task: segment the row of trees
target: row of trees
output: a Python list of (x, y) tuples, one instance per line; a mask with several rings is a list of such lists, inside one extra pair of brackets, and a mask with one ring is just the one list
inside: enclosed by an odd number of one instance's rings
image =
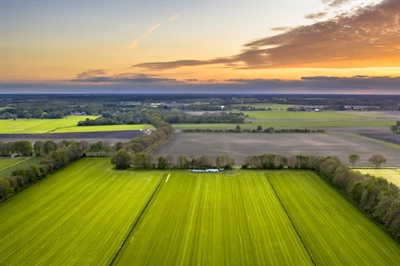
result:
[(325, 130), (321, 129), (298, 129), (300, 128), (294, 129), (276, 129), (272, 127), (263, 130), (262, 126), (259, 126), (255, 129), (242, 129), (238, 124), (235, 129), (182, 129), (183, 134), (184, 133), (325, 133)]
[(172, 155), (161, 156), (157, 158), (153, 158), (151, 155), (144, 153), (133, 153), (121, 148), (112, 158), (111, 163), (118, 169), (127, 169), (131, 167), (138, 169), (193, 169), (218, 168), (231, 169), (235, 166), (235, 162), (234, 158), (228, 155), (217, 155), (219, 156), (202, 155), (197, 157), (193, 155), (188, 156), (180, 155), (176, 158)]
[(24, 156), (31, 156), (33, 153), (32, 143), (28, 141), (24, 140), (23, 141), (5, 142), (0, 142), (0, 156), (9, 156), (13, 155)]
[[(375, 166), (375, 168), (379, 168), (381, 164), (387, 163), (386, 162), (386, 158), (383, 156), (378, 154), (374, 154), (376, 155), (372, 155), (369, 159), (369, 162)], [(348, 157), (350, 164), (351, 162), (354, 169), (354, 167), (356, 162), (360, 161), (361, 159), (359, 155), (357, 154), (352, 154)]]
[(0, 179), (0, 200), (6, 199), (10, 197), (28, 185), (37, 181), (56, 171), (72, 162), (77, 160), (82, 157), (83, 152), (79, 144), (79, 143), (72, 141), (68, 143), (69, 145), (62, 148), (59, 148), (47, 154), (38, 164), (34, 164), (26, 167), (22, 167), (15, 170), (11, 172), (10, 176), (2, 177)]
[(400, 193), (399, 188), (385, 179), (375, 177), (368, 175), (363, 175), (356, 171), (352, 171), (347, 167), (336, 157), (320, 157), (315, 162), (313, 168), (320, 176), (346, 196), (351, 202), (380, 224), (382, 224), (393, 237), (400, 242)]

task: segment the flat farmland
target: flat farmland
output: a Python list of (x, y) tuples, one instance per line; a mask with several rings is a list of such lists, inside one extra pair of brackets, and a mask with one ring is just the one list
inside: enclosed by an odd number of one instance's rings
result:
[(304, 244), (311, 256), (315, 265), (397, 265), (400, 260), (400, 245), (393, 240), (368, 218), (336, 191), (332, 188), (313, 172), (303, 171), (267, 171), (266, 175), (292, 222), (294, 227), (301, 237)]
[(109, 265), (133, 224), (138, 218), (140, 214), (157, 187), (162, 178), (165, 178), (163, 173), (135, 172), (121, 172), (111, 170), (110, 159), (93, 159), (85, 158), (73, 164), (20, 193), (9, 200), (0, 204), (0, 265)]
[(232, 156), (236, 161), (236, 165), (242, 165), (246, 156), (268, 153), (273, 153), (287, 156), (300, 154), (322, 156), (338, 156), (344, 163), (348, 163), (348, 155), (354, 153), (359, 154), (362, 160), (356, 164), (359, 166), (371, 166), (368, 160), (373, 154), (380, 154), (386, 157), (387, 161), (386, 166), (398, 167), (400, 164), (399, 151), (400, 153), (400, 146), (395, 144), (389, 144), (353, 134), (337, 133), (314, 134), (284, 133), (268, 134), (262, 133), (174, 133), (168, 141), (158, 147), (153, 153), (154, 157), (171, 154), (175, 156), (184, 155), (213, 155), (226, 154)]
[(231, 175), (221, 174), (196, 174), (188, 172), (179, 171), (171, 173), (168, 182), (164, 183), (155, 201), (149, 206), (149, 210), (129, 237), (127, 243), (116, 261), (118, 265), (312, 265), (312, 262), (268, 182), (260, 172), (252, 172)]
[(369, 174), (373, 176), (380, 177), (387, 179), (390, 182), (400, 187), (400, 169), (372, 169), (374, 168), (368, 169), (365, 168), (361, 169), (353, 169), (360, 172), (363, 174)]
[(396, 265), (400, 258), (400, 246), (383, 231), (313, 173), (306, 171), (239, 171), (212, 173), (193, 173), (185, 170), (161, 171), (116, 171), (112, 169), (108, 159), (84, 158), (0, 204), (0, 265), (206, 265)]
[(0, 157), (0, 172), (5, 169), (13, 166), (23, 162), (23, 161), (28, 160), (29, 160), (29, 158), (23, 157), (12, 158), (8, 157)]
[(69, 127), (76, 126), (79, 121), (87, 120), (86, 118), (94, 119), (98, 116), (68, 116), (61, 119), (18, 119), (14, 120), (12, 119), (4, 120), (0, 120), (0, 133), (3, 134), (29, 133), (46, 133), (54, 130), (58, 128)]

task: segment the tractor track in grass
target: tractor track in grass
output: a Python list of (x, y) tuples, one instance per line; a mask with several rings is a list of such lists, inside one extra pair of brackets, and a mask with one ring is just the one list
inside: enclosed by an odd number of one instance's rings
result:
[[(120, 246), (119, 247), (115, 255), (112, 260), (111, 259), (110, 265), (115, 265), (115, 264), (120, 253), (134, 230), (141, 220), (143, 216), (146, 212), (148, 208), (156, 197), (160, 190), (161, 190), (164, 178), (160, 178), (159, 182), (156, 188), (151, 196), (139, 214), (138, 217), (133, 223), (127, 235)], [(169, 174), (168, 177), (166, 178), (169, 178)], [(164, 176), (166, 175), (165, 173)]]
[(304, 248), (309, 256), (311, 261), (312, 261), (313, 265), (316, 265), (307, 247), (302, 238), (302, 237), (294, 224), (290, 216), (282, 202), (273, 185), (270, 181), (267, 175), (266, 178), (272, 189), (276, 197), (284, 211), (288, 218), (294, 230), (298, 236)]

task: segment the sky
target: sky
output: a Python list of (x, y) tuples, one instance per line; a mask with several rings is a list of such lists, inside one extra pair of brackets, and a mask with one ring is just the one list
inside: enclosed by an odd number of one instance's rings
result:
[(62, 93), (93, 92), (155, 93), (160, 92), (184, 93), (286, 93), (329, 94), (335, 93), (362, 94), (400, 94), (400, 0), (270, 0), (206, 1), (202, 0), (180, 1), (161, 0), (157, 1), (35, 0), (0, 0), (0, 93)]

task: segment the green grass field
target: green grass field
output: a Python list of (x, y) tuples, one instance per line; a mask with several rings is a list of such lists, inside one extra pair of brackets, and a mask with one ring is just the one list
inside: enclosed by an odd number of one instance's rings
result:
[(219, 174), (195, 174), (181, 171), (171, 173), (169, 180), (164, 184), (157, 197), (140, 223), (130, 236), (121, 255), (117, 260), (117, 265), (313, 265), (302, 245), (288, 218), (267, 181), (260, 172), (251, 172), (233, 175)]
[(147, 129), (151, 129), (155, 128), (152, 125), (148, 124), (140, 124), (136, 125), (115, 125), (95, 126), (77, 126), (60, 128), (53, 131), (52, 133), (61, 133), (80, 132), (90, 132), (109, 131), (113, 131), (134, 130)]
[(314, 173), (305, 171), (273, 171), (265, 173), (271, 183), (304, 243), (312, 257), (315, 265), (397, 265), (400, 260), (400, 245), (393, 240), (367, 217)]
[[(0, 166), (1, 164), (0, 171), (0, 177), (5, 177), (11, 175), (12, 171), (13, 171), (19, 168), (27, 167), (34, 164), (37, 164), (44, 158), (40, 157), (29, 157), (31, 158), (23, 157), (19, 157), (17, 158), (12, 158), (14, 159), (8, 158), (1, 158), (0, 161)], [(13, 160), (16, 163), (12, 163)], [(10, 161), (7, 160), (12, 160)]]
[(77, 123), (86, 119), (87, 118), (93, 119), (97, 116), (69, 116), (61, 119), (32, 119), (28, 120), (24, 119), (10, 120), (0, 120), (0, 134), (5, 134), (42, 133), (58, 133), (81, 132), (90, 132), (109, 131), (130, 130), (134, 130), (154, 128), (152, 125), (143, 124), (137, 125), (121, 125), (99, 126), (77, 126)]
[[(254, 103), (250, 104), (243, 104), (244, 107), (245, 106), (251, 106), (257, 108), (263, 108), (267, 109), (269, 108), (274, 111), (276, 110), (280, 111), (284, 111), (288, 108), (293, 106), (294, 105), (286, 104), (285, 104), (267, 103)], [(242, 106), (241, 104), (240, 104), (236, 105), (231, 106), (235, 108), (238, 108)]]
[(237, 171), (229, 173), (193, 173), (186, 171), (113, 171), (108, 159), (85, 158), (36, 184), (0, 205), (0, 265), (112, 265), (396, 265), (400, 259), (400, 246), (378, 227), (311, 171)]
[(76, 126), (79, 121), (83, 121), (87, 118), (93, 119), (98, 116), (68, 116), (61, 119), (29, 119), (31, 120), (23, 119), (16, 119), (15, 121), (11, 119), (5, 120), (0, 120), (0, 134), (37, 133), (47, 133), (53, 131), (58, 128)]
[(363, 116), (362, 113), (370, 114), (366, 112), (359, 112), (361, 113), (353, 112), (335, 112), (331, 111), (321, 112), (299, 112), (277, 111), (251, 111), (247, 112), (244, 112), (244, 114), (249, 116), (249, 119), (262, 120), (357, 120), (364, 119), (362, 120), (371, 119), (375, 119), (377, 114), (373, 115), (371, 114), (368, 116), (364, 114)]
[(373, 176), (380, 177), (387, 179), (390, 182), (400, 187), (400, 173), (399, 169), (376, 169), (372, 168), (370, 169), (362, 168), (358, 169), (353, 169), (360, 172), (363, 174), (369, 174)]
[(78, 162), (47, 178), (0, 205), (0, 265), (109, 265), (119, 246), (128, 233), (129, 229), (137, 218), (164, 174), (160, 173), (152, 174), (147, 173), (121, 172), (111, 170), (110, 159), (83, 159)]
[(29, 158), (25, 157), (19, 157), (15, 158), (7, 157), (0, 157), (0, 172), (5, 169), (11, 167), (20, 163), (26, 160), (29, 160)]

